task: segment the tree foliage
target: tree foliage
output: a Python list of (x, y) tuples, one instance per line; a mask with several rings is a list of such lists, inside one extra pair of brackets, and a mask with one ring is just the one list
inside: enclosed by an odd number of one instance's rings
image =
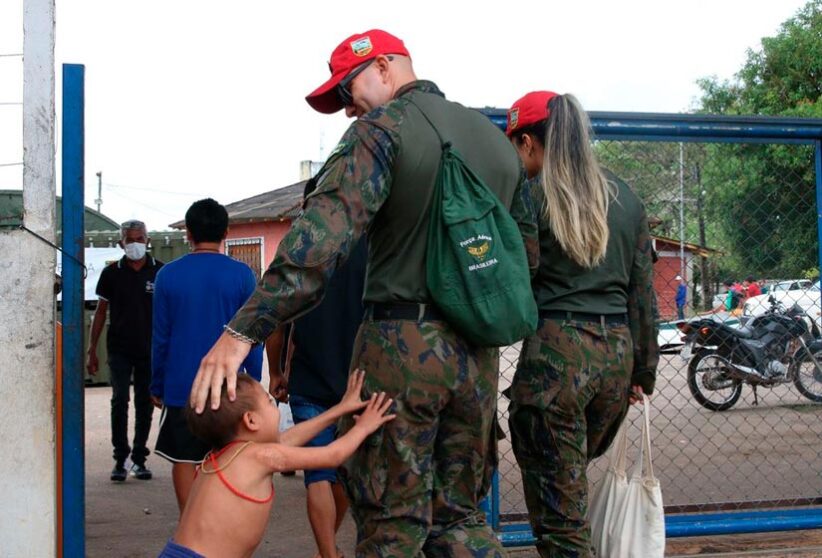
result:
[[(787, 145), (711, 145), (709, 158), (716, 163), (708, 166), (705, 178), (713, 187), (712, 216), (722, 225), (738, 271), (777, 277), (794, 277), (817, 264), (816, 198), (812, 148)], [(822, 0), (811, 0), (794, 17), (783, 23), (776, 36), (763, 38), (761, 50), (748, 50), (747, 60), (734, 79), (721, 82), (715, 77), (699, 80), (703, 92), (700, 111), (730, 115), (760, 115), (822, 118)]]

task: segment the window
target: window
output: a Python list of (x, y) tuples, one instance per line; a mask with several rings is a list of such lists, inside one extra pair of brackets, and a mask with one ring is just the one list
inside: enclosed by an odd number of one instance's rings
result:
[(239, 261), (246, 263), (252, 270), (259, 281), (262, 273), (263, 237), (255, 237), (257, 238), (233, 239), (226, 239), (226, 245), (227, 255)]

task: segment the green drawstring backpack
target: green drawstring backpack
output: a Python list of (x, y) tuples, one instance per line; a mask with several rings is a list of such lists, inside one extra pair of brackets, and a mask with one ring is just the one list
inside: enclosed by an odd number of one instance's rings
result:
[(434, 303), (452, 327), (465, 339), (475, 346), (503, 346), (511, 344), (535, 332), (538, 319), (538, 313), (530, 282), (530, 276), (524, 244), (517, 224), (501, 201), (467, 165), (450, 143), (443, 140), (437, 129), (417, 104), (412, 102), (435, 130), (441, 143), (442, 153), (433, 195), (427, 245), (427, 286)]

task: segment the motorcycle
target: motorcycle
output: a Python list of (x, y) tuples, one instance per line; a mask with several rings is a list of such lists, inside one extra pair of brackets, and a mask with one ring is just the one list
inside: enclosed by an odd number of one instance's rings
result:
[(715, 411), (723, 411), (731, 408), (740, 398), (743, 384), (749, 384), (754, 392), (754, 405), (758, 404), (757, 387), (769, 388), (792, 382), (803, 396), (815, 402), (822, 402), (822, 336), (814, 320), (798, 305), (787, 308), (770, 296), (770, 308), (763, 314), (754, 318), (740, 328), (731, 327), (713, 319), (702, 319), (677, 324), (685, 343), (679, 355), (688, 362), (687, 382), (692, 395), (703, 407)]

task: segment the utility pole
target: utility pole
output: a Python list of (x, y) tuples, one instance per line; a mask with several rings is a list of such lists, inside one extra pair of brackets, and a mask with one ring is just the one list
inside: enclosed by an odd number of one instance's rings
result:
[(682, 141), (679, 144), (679, 172), (680, 200), (680, 256), (680, 275), (687, 283), (686, 264), (684, 250), (685, 227), (684, 216), (684, 147)]
[(94, 200), (97, 207), (97, 212), (99, 213), (101, 209), (102, 199), (101, 193), (102, 185), (102, 171), (98, 171), (96, 174), (98, 181), (98, 197)]
[[(707, 248), (706, 241), (705, 221), (703, 210), (703, 198), (705, 193), (703, 190), (701, 180), (701, 172), (699, 162), (695, 166), (695, 176), (697, 187), (697, 211), (699, 231), (699, 242), (702, 249)], [(708, 262), (706, 256), (700, 257), (700, 269), (702, 297), (703, 308), (707, 310), (712, 307), (712, 285), (709, 279)]]

